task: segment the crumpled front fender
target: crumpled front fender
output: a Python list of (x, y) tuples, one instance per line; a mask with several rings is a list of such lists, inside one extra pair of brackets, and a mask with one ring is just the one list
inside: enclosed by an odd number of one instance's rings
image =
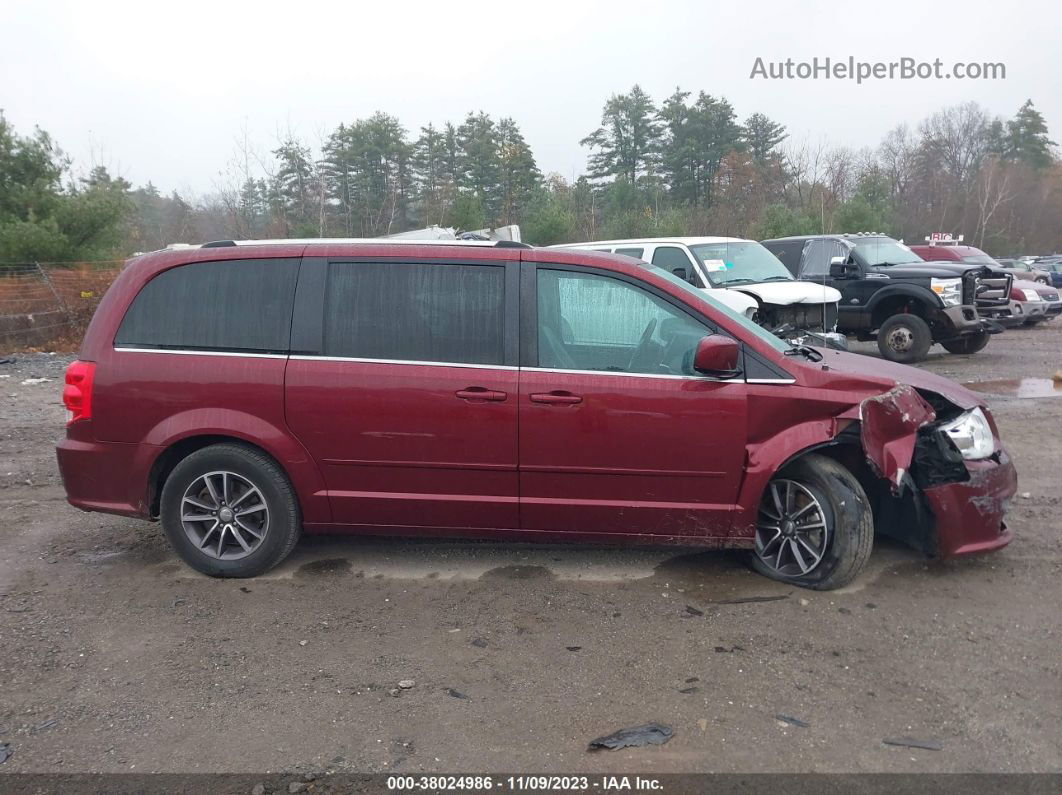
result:
[(932, 406), (922, 398), (914, 388), (905, 384), (900, 384), (885, 393), (866, 399), (859, 404), (859, 413), (862, 445), (866, 458), (875, 473), (889, 482), (894, 492), (899, 492), (905, 475), (910, 469), (918, 439), (918, 431), (936, 419), (936, 413)]

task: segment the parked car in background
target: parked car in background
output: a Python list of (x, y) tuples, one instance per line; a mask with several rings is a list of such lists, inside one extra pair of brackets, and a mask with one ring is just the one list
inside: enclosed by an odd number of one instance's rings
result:
[(995, 258), (996, 266), (992, 266), (994, 270), (1000, 270), (1010, 274), (1016, 279), (1039, 282), (1045, 284), (1051, 284), (1050, 273), (1022, 260), (1009, 258)]
[(1062, 313), (1062, 301), (1056, 288), (1036, 282), (1024, 281), (1015, 281), (1011, 289), (1011, 296), (1013, 300), (1020, 303), (1023, 308), (1025, 317), (1024, 325), (1031, 326), (1053, 319)]
[(1000, 326), (978, 315), (978, 293), (988, 304), (1007, 306), (1010, 276), (993, 279), (986, 267), (956, 263), (926, 263), (906, 245), (883, 235), (837, 234), (788, 237), (763, 241), (764, 246), (778, 257), (791, 272), (803, 280), (814, 280), (842, 291), (837, 330), (864, 340), (876, 340), (882, 356), (892, 361), (908, 363), (924, 359), (932, 343), (941, 343), (949, 352), (968, 354), (982, 350)]
[(1030, 266), (1015, 260), (1016, 266), (1007, 267), (977, 247), (958, 244), (950, 244), (940, 245), (931, 243), (914, 245), (909, 247), (924, 260), (936, 262), (958, 262), (989, 267), (995, 272), (1009, 274), (1015, 279), (1022, 279), (1030, 281), (1037, 281), (1047, 284), (1051, 281), (1046, 272), (1036, 271)]
[(806, 588), (831, 589), (852, 581), (869, 557), (875, 528), (941, 559), (1003, 548), (1012, 538), (1003, 514), (1017, 487), (1015, 470), (984, 399), (942, 376), (838, 351), (790, 345), (663, 268), (608, 253), (527, 247), (512, 241), (405, 243), (393, 240), (239, 242), (147, 254), (128, 263), (99, 304), (62, 392), (70, 418), (56, 454), (68, 500), (81, 509), (159, 520), (175, 551), (197, 571), (220, 577), (255, 576), (282, 562), (305, 532), (736, 547), (750, 550), (753, 567), (768, 576)]
[(1047, 258), (1034, 262), (1037, 269), (1048, 273), (1051, 280), (1051, 285), (1057, 288), (1062, 288), (1062, 258)]
[(783, 336), (798, 336), (811, 332), (840, 347), (846, 347), (844, 336), (835, 334), (840, 292), (820, 283), (797, 280), (772, 254), (756, 241), (724, 237), (679, 237), (615, 240), (558, 245), (551, 247), (609, 252), (631, 256), (664, 268), (734, 308), (731, 302), (736, 295), (755, 301), (755, 309), (744, 313), (766, 328)]

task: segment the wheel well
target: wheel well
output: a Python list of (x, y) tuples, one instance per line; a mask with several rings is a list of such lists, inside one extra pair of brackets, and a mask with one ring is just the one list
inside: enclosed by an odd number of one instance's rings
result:
[(169, 446), (157, 457), (151, 468), (148, 479), (148, 499), (149, 511), (152, 518), (158, 518), (160, 511), (160, 502), (164, 484), (173, 470), (184, 458), (201, 449), (216, 444), (234, 444), (254, 450), (270, 458), (286, 474), (286, 470), (275, 457), (259, 446), (239, 438), (221, 435), (201, 435), (182, 439)]
[(888, 482), (879, 476), (871, 469), (857, 436), (801, 451), (785, 462), (779, 472), (809, 454), (815, 454), (830, 458), (838, 463), (854, 475), (866, 493), (872, 512), (875, 531), (894, 538), (931, 557), (935, 542), (931, 516), (923, 510), (920, 496), (909, 489), (900, 497), (894, 495)]
[(928, 322), (926, 307), (924, 303), (910, 296), (896, 295), (882, 300), (875, 306), (872, 312), (872, 328), (877, 329), (890, 317), (894, 315), (907, 313), (917, 315)]

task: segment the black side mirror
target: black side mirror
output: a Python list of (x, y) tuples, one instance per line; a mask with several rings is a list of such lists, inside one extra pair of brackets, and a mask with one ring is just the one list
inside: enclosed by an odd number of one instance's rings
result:
[(689, 269), (682, 267), (677, 267), (672, 269), (672, 274), (688, 282), (690, 281), (689, 274)]

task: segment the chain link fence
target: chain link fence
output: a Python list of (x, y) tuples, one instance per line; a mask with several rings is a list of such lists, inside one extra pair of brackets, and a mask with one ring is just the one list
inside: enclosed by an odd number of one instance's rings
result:
[(100, 299), (121, 270), (121, 261), (85, 263), (29, 263), (0, 265), (0, 351), (39, 350), (76, 350)]

